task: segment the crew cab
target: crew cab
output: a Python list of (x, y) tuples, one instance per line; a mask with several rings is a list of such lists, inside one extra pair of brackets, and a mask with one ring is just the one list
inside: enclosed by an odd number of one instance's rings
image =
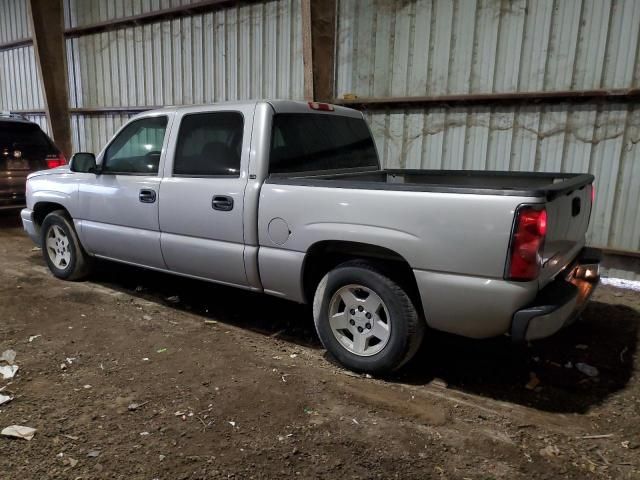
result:
[(599, 279), (599, 251), (584, 247), (593, 199), (593, 176), (586, 174), (465, 171), (383, 170), (371, 133), (360, 111), (327, 104), (278, 100), (166, 108), (139, 114), (123, 126), (99, 154), (75, 153), (69, 165), (31, 174), (27, 183), (27, 207), (21, 213), (25, 230), (42, 249), (44, 258), (55, 277), (72, 280), (85, 278), (95, 257), (269, 294), (313, 306), (314, 323), (322, 343), (340, 363), (352, 370), (381, 374), (398, 369), (415, 354), (428, 327), (478, 339), (506, 334), (521, 342), (548, 337), (576, 319)]

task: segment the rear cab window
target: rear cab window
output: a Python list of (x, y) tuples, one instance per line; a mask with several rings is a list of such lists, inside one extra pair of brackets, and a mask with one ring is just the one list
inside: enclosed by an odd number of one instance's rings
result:
[(329, 170), (343, 170), (378, 167), (378, 159), (373, 139), (364, 119), (344, 116), (312, 113), (279, 113), (274, 116), (271, 143), (269, 166), (270, 174), (282, 175)]

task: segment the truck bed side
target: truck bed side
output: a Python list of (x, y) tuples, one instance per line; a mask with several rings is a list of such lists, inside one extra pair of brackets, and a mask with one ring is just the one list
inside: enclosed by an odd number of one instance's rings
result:
[[(527, 197), (338, 188), (281, 184), (275, 179), (262, 186), (258, 229), (260, 245), (259, 266), (262, 283), (266, 291), (299, 301), (303, 299), (301, 283), (305, 253), (316, 243), (325, 241), (362, 243), (384, 248), (397, 253), (412, 267), (417, 281), (429, 286), (420, 289), (427, 320), (433, 327), (470, 336), (496, 335), (509, 330), (504, 318), (510, 319), (511, 312), (535, 297), (538, 282), (505, 282), (503, 277), (514, 211), (519, 204), (544, 201)], [(510, 302), (495, 301), (508, 290)], [(474, 296), (474, 302), (460, 302), (466, 296)], [(465, 321), (473, 313), (474, 323)], [(477, 332), (473, 324), (481, 326)], [(465, 311), (471, 305), (473, 312)]]

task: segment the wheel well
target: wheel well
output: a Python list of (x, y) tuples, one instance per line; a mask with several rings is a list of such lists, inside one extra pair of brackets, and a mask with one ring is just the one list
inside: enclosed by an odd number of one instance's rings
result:
[(312, 302), (317, 286), (325, 274), (340, 264), (350, 260), (366, 260), (373, 264), (384, 274), (400, 285), (407, 293), (414, 303), (418, 311), (422, 313), (422, 304), (414, 273), (406, 259), (397, 253), (389, 249), (374, 245), (356, 242), (342, 241), (323, 241), (315, 244), (307, 251), (303, 269), (303, 285), (305, 297), (308, 303)]
[(38, 229), (43, 223), (45, 217), (50, 213), (57, 210), (64, 210), (68, 215), (68, 211), (61, 205), (57, 203), (53, 202), (39, 202), (35, 204), (33, 211), (33, 219)]

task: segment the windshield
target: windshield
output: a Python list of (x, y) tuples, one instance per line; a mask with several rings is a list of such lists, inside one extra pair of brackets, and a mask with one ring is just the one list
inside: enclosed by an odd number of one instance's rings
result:
[(373, 140), (364, 119), (333, 115), (313, 114), (278, 114), (274, 115), (270, 157), (270, 173), (281, 174), (328, 170), (338, 170), (369, 167), (378, 169), (378, 159)]

